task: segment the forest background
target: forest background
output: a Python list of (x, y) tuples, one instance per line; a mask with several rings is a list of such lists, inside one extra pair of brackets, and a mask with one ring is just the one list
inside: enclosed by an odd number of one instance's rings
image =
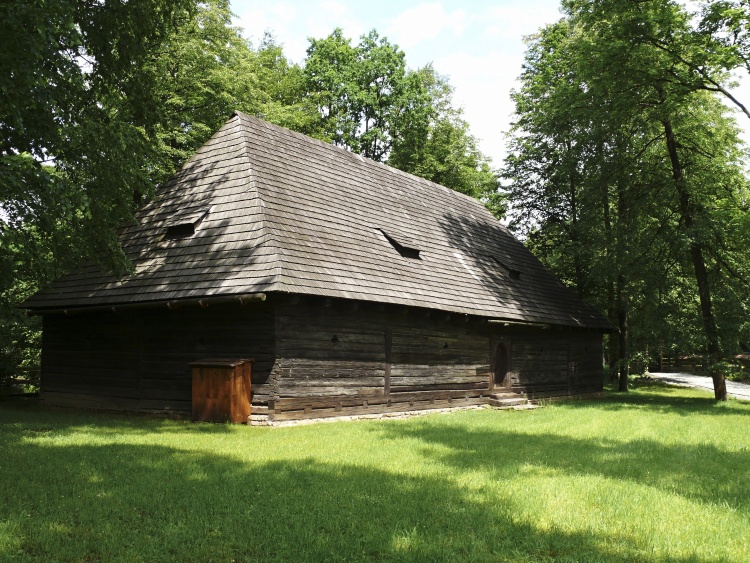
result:
[(747, 152), (736, 120), (750, 114), (731, 88), (734, 75), (750, 72), (750, 9), (741, 0), (679, 3), (662, 0), (565, 0), (561, 5), (562, 17), (529, 38), (518, 86), (512, 94), (515, 113), (504, 162), (496, 169), (482, 151), (454, 97), (450, 80), (431, 65), (408, 69), (404, 51), (374, 30), (353, 41), (340, 29), (309, 41), (305, 61), (293, 64), (272, 34), (250, 43), (236, 26), (227, 0), (65, 1), (42, 7), (40, 1), (11, 1), (0, 6), (0, 199), (0, 379), (39, 364), (40, 324), (17, 307), (28, 295), (87, 258), (119, 273), (130, 268), (117, 243), (117, 228), (237, 109), (445, 185), (478, 199), (507, 224), (566, 285), (606, 314), (619, 331), (607, 341), (608, 370), (619, 375), (620, 389), (627, 389), (629, 365), (666, 355), (702, 354), (714, 380), (717, 399), (725, 398), (724, 377), (733, 373), (732, 357), (750, 345), (750, 215), (748, 209)]

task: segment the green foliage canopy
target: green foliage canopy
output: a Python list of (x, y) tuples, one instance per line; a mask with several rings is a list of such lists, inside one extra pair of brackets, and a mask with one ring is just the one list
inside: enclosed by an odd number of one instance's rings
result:
[[(146, 1), (142, 0), (101, 2), (72, 0), (51, 3), (19, 1), (4, 2), (0, 9), (0, 92), (0, 207), (3, 213), (0, 249), (3, 276), (19, 275), (13, 264), (14, 251), (23, 249), (27, 269), (37, 274), (45, 273), (48, 252), (83, 254), (101, 257), (114, 267), (123, 265), (114, 232), (116, 226), (129, 218), (134, 200), (149, 193), (153, 187), (144, 164), (155, 148), (151, 138), (159, 118), (159, 103), (146, 62), (153, 59), (162, 41), (193, 9), (191, 1)], [(10, 286), (7, 277), (1, 286)]]
[(153, 60), (162, 42), (195, 11), (192, 0), (136, 0), (124, 1), (64, 0), (53, 2), (11, 0), (0, 4), (0, 205), (0, 350), (4, 358), (3, 366), (29, 360), (26, 344), (37, 337), (14, 306), (39, 285), (85, 257), (95, 258), (111, 269), (122, 270), (128, 268), (116, 239), (116, 226), (129, 219), (135, 203), (152, 192), (153, 184), (148, 163), (156, 154), (155, 132), (161, 107), (147, 63)]
[(315, 135), (367, 157), (423, 177), (484, 201), (499, 217), (504, 211), (503, 201), (497, 189), (497, 178), (487, 159), (480, 151), (466, 121), (462, 119), (461, 110), (452, 106), (452, 88), (445, 77), (439, 75), (430, 65), (416, 70), (408, 70), (403, 51), (373, 30), (362, 37), (357, 45), (352, 45), (339, 28), (324, 39), (311, 39), (304, 66), (305, 86), (308, 98), (317, 109), (319, 119)]
[(154, 183), (158, 184), (167, 178), (220, 128), (235, 109), (261, 116), (267, 120), (297, 130), (309, 129), (315, 117), (315, 109), (304, 100), (302, 71), (299, 66), (290, 64), (271, 35), (266, 35), (256, 48), (244, 38), (240, 29), (232, 25), (232, 15), (228, 0), (208, 0), (199, 4), (195, 16), (184, 23), (161, 44), (158, 55), (148, 62), (147, 70), (153, 78), (154, 95), (159, 99), (160, 118), (156, 128), (158, 143), (157, 157), (152, 167), (155, 172)]
[[(750, 303), (746, 279), (750, 263), (743, 228), (747, 197), (747, 183), (743, 161), (746, 155), (733, 118), (717, 96), (724, 96), (728, 70), (717, 46), (700, 55), (699, 43), (717, 44), (714, 37), (703, 35), (692, 16), (676, 3), (654, 0), (638, 2), (573, 0), (564, 3), (568, 17), (544, 28), (530, 41), (520, 90), (514, 94), (517, 116), (504, 173), (510, 189), (515, 227), (525, 234), (535, 251), (585, 297), (607, 310), (623, 336), (632, 335), (640, 347), (654, 351), (675, 344), (716, 356), (737, 350), (745, 338), (741, 313)], [(622, 338), (608, 351), (627, 365), (627, 339)]]

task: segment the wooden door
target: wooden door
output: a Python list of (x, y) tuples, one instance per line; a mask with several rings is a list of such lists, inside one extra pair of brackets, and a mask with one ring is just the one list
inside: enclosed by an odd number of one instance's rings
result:
[(502, 341), (496, 344), (493, 383), (495, 388), (511, 388), (510, 363), (510, 355), (506, 343)]

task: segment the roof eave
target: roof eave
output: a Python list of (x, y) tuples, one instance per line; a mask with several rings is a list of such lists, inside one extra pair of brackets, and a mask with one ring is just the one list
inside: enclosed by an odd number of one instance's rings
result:
[(196, 299), (156, 300), (152, 301), (121, 303), (109, 305), (75, 306), (64, 308), (27, 308), (27, 316), (39, 316), (60, 314), (70, 316), (81, 313), (112, 312), (118, 313), (138, 309), (166, 307), (171, 310), (186, 307), (197, 306), (203, 308), (213, 305), (228, 303), (236, 303), (243, 304), (265, 301), (267, 297), (264, 292), (207, 297)]

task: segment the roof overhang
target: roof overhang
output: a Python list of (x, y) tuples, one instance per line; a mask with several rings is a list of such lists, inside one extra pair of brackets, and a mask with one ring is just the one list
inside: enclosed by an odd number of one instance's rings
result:
[(76, 307), (49, 309), (32, 309), (26, 311), (28, 316), (58, 315), (60, 314), (70, 316), (83, 313), (110, 312), (118, 313), (137, 309), (166, 307), (171, 310), (187, 307), (197, 306), (203, 308), (213, 305), (228, 303), (236, 303), (243, 304), (266, 301), (266, 293), (252, 293), (248, 294), (209, 297), (198, 299), (165, 300), (118, 304), (112, 305), (82, 306)]

